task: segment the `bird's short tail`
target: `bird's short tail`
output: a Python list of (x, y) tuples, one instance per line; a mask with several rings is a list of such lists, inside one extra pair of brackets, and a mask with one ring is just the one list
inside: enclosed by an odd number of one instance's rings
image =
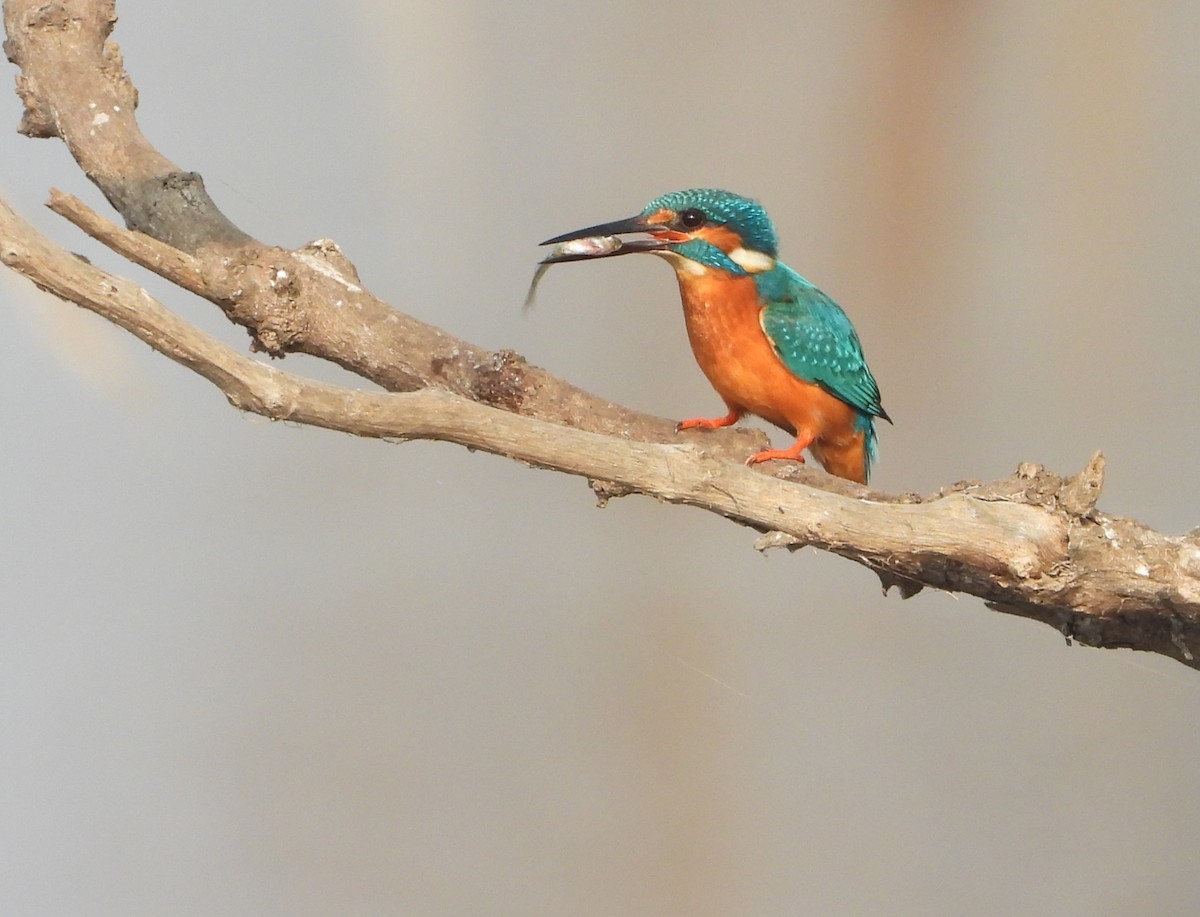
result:
[(856, 428), (863, 431), (864, 435), (863, 464), (863, 483), (869, 481), (872, 464), (878, 460), (878, 450), (877, 437), (872, 416), (865, 414), (860, 414), (856, 424)]

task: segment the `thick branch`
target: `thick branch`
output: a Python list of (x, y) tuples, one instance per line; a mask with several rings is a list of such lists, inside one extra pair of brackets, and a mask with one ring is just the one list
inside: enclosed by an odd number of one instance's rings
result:
[(6, 0), (7, 53), (23, 69), (17, 83), (27, 109), (22, 129), (32, 136), (60, 136), (132, 229), (120, 229), (67, 195), (55, 194), (52, 208), (126, 257), (218, 304), (272, 356), (298, 350), (331, 360), (400, 395), (349, 390), (307, 381), (245, 357), (179, 319), (137, 286), (61, 251), (0, 203), (0, 260), (56, 295), (96, 312), (213, 382), (240, 409), (371, 437), (441, 439), (590, 478), (601, 497), (637, 492), (704, 508), (766, 533), (759, 547), (814, 545), (868, 565), (907, 596), (925, 585), (977, 595), (999, 610), (1036, 618), (1092, 646), (1132, 646), (1164, 654), (1198, 667), (1193, 648), (1200, 647), (1200, 542), (1194, 537), (1173, 538), (1094, 510), (1103, 475), (1101, 457), (1068, 481), (1030, 465), (993, 484), (961, 486), (928, 499), (887, 497), (806, 469), (799, 474), (819, 488), (750, 471), (739, 460), (758, 445), (754, 434), (676, 435), (669, 423), (595, 398), (507, 353), (479, 349), (388, 307), (364, 290), (353, 266), (333, 243), (321, 241), (294, 252), (265, 246), (231, 225), (208, 199), (197, 176), (182, 172), (153, 149), (132, 118), (136, 95), (107, 36), (114, 20), (112, 3), (104, 0)]

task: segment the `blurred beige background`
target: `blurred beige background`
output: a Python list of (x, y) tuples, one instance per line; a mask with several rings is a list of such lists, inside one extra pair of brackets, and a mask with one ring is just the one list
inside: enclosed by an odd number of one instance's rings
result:
[[(943, 595), (882, 598), (874, 575), (836, 557), (756, 555), (751, 533), (698, 512), (631, 497), (598, 511), (585, 483), (440, 444), (388, 445), (239, 417), (208, 385), (117, 330), (0, 275), (0, 519), (0, 913), (7, 915), (389, 915), (1192, 914), (1200, 904), (1200, 675), (1163, 659), (1067, 646), (1054, 631)], [(719, 407), (688, 353), (671, 271), (653, 258), (556, 268), (529, 317), (519, 309), (543, 237), (630, 214), (665, 190), (711, 184), (759, 197), (778, 222), (784, 258), (840, 301), (855, 320), (896, 426), (881, 431), (880, 487), (924, 492), (961, 478), (1001, 476), (1026, 459), (1072, 473), (1099, 447), (1111, 461), (1103, 508), (1177, 533), (1199, 524), (1197, 359), (1200, 220), (1200, 6), (1188, 3), (903, 2), (750, 4), (296, 2), (290, 4), (120, 2), (117, 35), (140, 93), (143, 128), (169, 157), (203, 174), (216, 200), (250, 233), (284, 245), (336, 238), (380, 297), (484, 346), (506, 346), (604, 396), (670, 417)], [(40, 207), (51, 184), (104, 203), (56, 143), (17, 137), (18, 101), (0, 92), (0, 193), (64, 244), (141, 281), (188, 318), (244, 347), (216, 310), (122, 263)], [(283, 367), (337, 380), (338, 371), (292, 356)]]

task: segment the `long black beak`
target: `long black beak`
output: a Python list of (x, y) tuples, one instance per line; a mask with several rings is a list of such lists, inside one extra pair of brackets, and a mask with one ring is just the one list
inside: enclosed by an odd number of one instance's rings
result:
[(646, 232), (663, 227), (650, 223), (640, 214), (631, 218), (595, 225), (563, 234), (544, 241), (540, 245), (557, 245), (557, 249), (548, 254), (542, 263), (547, 264), (583, 260), (642, 252), (652, 252), (666, 248), (672, 243), (667, 240), (655, 239), (622, 240), (614, 238), (620, 234)]
[(541, 245), (557, 244), (587, 237), (615, 236), (627, 233), (647, 232), (656, 227), (648, 222), (642, 214), (630, 218), (592, 226), (563, 234), (544, 241)]

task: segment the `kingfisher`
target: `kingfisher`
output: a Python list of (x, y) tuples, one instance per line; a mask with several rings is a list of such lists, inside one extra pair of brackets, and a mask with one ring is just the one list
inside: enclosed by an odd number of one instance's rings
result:
[[(652, 200), (638, 216), (588, 227), (546, 240), (542, 245), (557, 245), (542, 264), (647, 252), (666, 259), (676, 272), (690, 344), (700, 368), (727, 407), (724, 417), (681, 420), (677, 430), (710, 430), (733, 425), (747, 413), (764, 419), (796, 437), (790, 448), (761, 450), (747, 458), (748, 466), (776, 459), (803, 462), (806, 448), (829, 473), (865, 485), (878, 452), (874, 418), (892, 421), (882, 406), (879, 388), (866, 362), (857, 332), (844, 311), (815, 285), (778, 260), (776, 231), (764, 208), (756, 201), (717, 188), (670, 192)], [(615, 238), (630, 233), (646, 233), (650, 238), (627, 240)]]

